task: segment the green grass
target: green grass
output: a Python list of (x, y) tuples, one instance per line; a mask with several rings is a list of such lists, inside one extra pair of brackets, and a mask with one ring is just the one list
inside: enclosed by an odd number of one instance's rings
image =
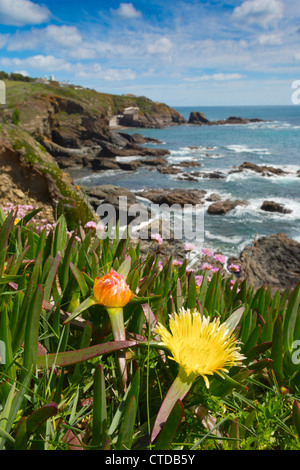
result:
[[(140, 257), (138, 245), (135, 249), (127, 239), (98, 239), (93, 230), (79, 228), (69, 238), (65, 219), (62, 215), (53, 231), (37, 229), (34, 212), (15, 224), (13, 214), (6, 215), (0, 211), (0, 339), (5, 346), (6, 360), (0, 367), (0, 448), (10, 450), (24, 449), (63, 450), (76, 446), (84, 449), (183, 450), (221, 449), (226, 450), (281, 450), (300, 449), (300, 367), (296, 360), (294, 342), (300, 340), (299, 306), (300, 302), (300, 285), (291, 292), (273, 294), (265, 287), (255, 290), (245, 281), (231, 288), (230, 279), (217, 272), (210, 281), (205, 273), (201, 286), (196, 286), (194, 275), (186, 270), (186, 264), (175, 266), (172, 259), (163, 260), (163, 269), (158, 266), (159, 257), (155, 255)], [(242, 306), (245, 310), (234, 333), (241, 344), (241, 351), (246, 357), (243, 368), (232, 367), (225, 380), (210, 376), (210, 389), (206, 388), (202, 379), (198, 378), (181, 405), (177, 404), (157, 440), (150, 444), (149, 435), (162, 402), (178, 371), (178, 365), (166, 356), (164, 360), (154, 330), (157, 320), (168, 325), (169, 315), (181, 307), (198, 308), (206, 316), (218, 316), (222, 322)], [(121, 346), (127, 350), (128, 386), (125, 394), (121, 381), (117, 361), (118, 344), (114, 342), (107, 312), (102, 306), (86, 302), (92, 294), (94, 279), (108, 272), (111, 268), (124, 273), (127, 283), (136, 295), (124, 308), (124, 320), (129, 342)], [(144, 312), (147, 304), (151, 307), (150, 322)]]
[(19, 109), (20, 115), (21, 123), (26, 123), (29, 117), (34, 117), (35, 113), (31, 106), (32, 100), (41, 97), (47, 98), (53, 96), (70, 99), (83, 106), (85, 110), (93, 115), (99, 115), (103, 114), (109, 116), (122, 112), (125, 108), (133, 106), (139, 106), (141, 114), (148, 113), (150, 114), (163, 112), (168, 113), (170, 109), (168, 106), (162, 103), (156, 103), (145, 97), (135, 97), (123, 95), (116, 95), (103, 93), (90, 89), (79, 89), (68, 87), (63, 87), (56, 84), (44, 84), (32, 82), (22, 82), (5, 80), (7, 97), (7, 108), (12, 109)]

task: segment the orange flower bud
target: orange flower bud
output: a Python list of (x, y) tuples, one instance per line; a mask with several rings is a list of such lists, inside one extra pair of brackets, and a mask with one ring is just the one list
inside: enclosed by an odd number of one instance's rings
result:
[(123, 307), (130, 301), (134, 294), (130, 289), (125, 280), (124, 277), (112, 269), (111, 268), (110, 272), (102, 277), (97, 277), (94, 282), (94, 286), (93, 290), (96, 301), (107, 308), (119, 308)]

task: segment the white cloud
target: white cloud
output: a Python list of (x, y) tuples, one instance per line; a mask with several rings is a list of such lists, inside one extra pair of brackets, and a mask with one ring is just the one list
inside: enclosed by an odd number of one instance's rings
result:
[(23, 75), (25, 77), (29, 76), (28, 72), (23, 70), (15, 70), (14, 73), (17, 73)]
[(138, 10), (136, 9), (132, 3), (121, 3), (118, 9), (115, 10), (111, 9), (112, 12), (123, 18), (140, 18), (142, 17), (142, 13)]
[(77, 67), (78, 69), (76, 76), (87, 79), (101, 79), (107, 81), (112, 81), (135, 80), (136, 76), (135, 72), (130, 69), (119, 69), (107, 68), (103, 67), (98, 63), (93, 63), (87, 68), (83, 68), (79, 63)]
[(163, 37), (158, 40), (148, 45), (147, 48), (148, 53), (153, 54), (161, 54), (168, 53), (173, 46), (173, 44), (171, 40), (166, 37)]
[(184, 80), (190, 82), (207, 81), (225, 81), (240, 80), (245, 77), (245, 76), (238, 73), (215, 73), (217, 74), (207, 75), (198, 76), (187, 78)]
[(4, 58), (0, 60), (1, 64), (8, 67), (15, 66), (24, 68), (31, 69), (41, 70), (49, 72), (58, 71), (72, 71), (72, 65), (64, 60), (56, 57), (52, 55), (44, 56), (46, 55), (35, 55), (23, 59), (17, 58)]
[(282, 35), (280, 34), (273, 33), (275, 34), (264, 34), (260, 36), (259, 35), (258, 42), (261, 45), (274, 46), (283, 44)]
[(4, 48), (6, 46), (9, 39), (9, 35), (7, 34), (0, 34), (0, 49)]
[(77, 28), (76, 27), (63, 25), (62, 26), (50, 25), (43, 29), (32, 28), (30, 31), (17, 31), (15, 35), (11, 36), (7, 47), (9, 51), (27, 50), (31, 50), (42, 47), (48, 50), (54, 49), (58, 47), (66, 49), (78, 48), (82, 42), (82, 38)]
[(234, 9), (233, 15), (233, 19), (248, 24), (256, 24), (265, 27), (275, 24), (281, 19), (283, 18), (283, 5), (281, 0), (247, 0), (239, 6)]
[(66, 48), (75, 48), (79, 46), (82, 42), (82, 38), (77, 28), (78, 27), (64, 25), (60, 26), (52, 25), (46, 27), (44, 32), (47, 40), (51, 41)]
[(32, 24), (40, 24), (46, 22), (50, 19), (51, 14), (46, 6), (41, 6), (32, 2), (29, 0), (0, 0), (0, 24), (18, 26), (22, 26)]

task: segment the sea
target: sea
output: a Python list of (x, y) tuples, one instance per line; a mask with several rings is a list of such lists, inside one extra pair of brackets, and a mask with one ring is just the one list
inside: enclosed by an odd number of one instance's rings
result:
[[(206, 210), (210, 202), (205, 202), (204, 225), (204, 246), (229, 256), (238, 256), (245, 246), (251, 244), (255, 238), (283, 232), (290, 238), (300, 242), (300, 177), (297, 173), (300, 169), (300, 105), (289, 106), (260, 106), (210, 107), (206, 106), (184, 107), (174, 107), (187, 119), (192, 111), (202, 112), (206, 118), (212, 121), (226, 119), (230, 116), (261, 119), (265, 122), (236, 125), (224, 125), (202, 126), (186, 124), (159, 129), (126, 129), (126, 133), (139, 133), (159, 140), (161, 144), (145, 144), (148, 146), (168, 149), (171, 154), (167, 157), (169, 164), (179, 164), (185, 161), (193, 160), (201, 163), (201, 167), (185, 168), (181, 171), (186, 173), (190, 171), (212, 172), (219, 171), (226, 176), (222, 179), (214, 179), (199, 177), (194, 181), (178, 180), (176, 175), (161, 174), (157, 171), (150, 171), (143, 167), (134, 172), (127, 172), (119, 170), (85, 174), (76, 179), (78, 184), (91, 185), (113, 184), (135, 191), (142, 198), (144, 188), (168, 188), (201, 189), (206, 190), (208, 194), (217, 193), (224, 199), (240, 199), (248, 201), (248, 205), (242, 205), (223, 215), (210, 215)], [(287, 174), (283, 176), (264, 176), (249, 170), (241, 172), (231, 172), (244, 162), (249, 162), (283, 169)], [(261, 205), (266, 200), (280, 203), (293, 212), (286, 214), (261, 211)]]

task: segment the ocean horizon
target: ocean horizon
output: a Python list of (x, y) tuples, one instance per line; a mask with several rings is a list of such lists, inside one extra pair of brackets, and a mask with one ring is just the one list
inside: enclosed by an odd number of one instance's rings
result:
[[(219, 172), (223, 178), (206, 178), (199, 176), (192, 181), (177, 179), (179, 175), (166, 175), (154, 170), (150, 171), (143, 167), (134, 172), (129, 172), (118, 170), (82, 174), (76, 181), (87, 186), (107, 184), (113, 184), (138, 192), (141, 196), (144, 189), (161, 188), (203, 189), (209, 194), (215, 193), (221, 196), (222, 200), (226, 199), (247, 201), (247, 205), (242, 205), (223, 215), (211, 215), (205, 212), (204, 221), (204, 245), (229, 256), (238, 255), (246, 245), (251, 244), (254, 238), (283, 232), (290, 238), (300, 242), (300, 107), (296, 105), (275, 106), (199, 106), (173, 107), (187, 119), (192, 111), (202, 112), (206, 118), (212, 121), (224, 119), (233, 116), (251, 119), (256, 118), (265, 121), (245, 124), (201, 126), (186, 124), (159, 129), (143, 129), (131, 128), (123, 131), (130, 134), (137, 133), (160, 140), (160, 144), (146, 144), (146, 146), (163, 148), (170, 150), (170, 155), (166, 157), (170, 165), (192, 160), (201, 163), (199, 170), (203, 173)], [(264, 176), (250, 170), (232, 172), (245, 162), (263, 166), (269, 166), (282, 169), (285, 173), (281, 175)], [(283, 205), (290, 213), (269, 212), (263, 211), (261, 206), (264, 201), (273, 201)], [(181, 171), (186, 174), (199, 168), (185, 168)], [(205, 209), (212, 203), (207, 201), (205, 205)], [(125, 157), (129, 160), (138, 157)]]

